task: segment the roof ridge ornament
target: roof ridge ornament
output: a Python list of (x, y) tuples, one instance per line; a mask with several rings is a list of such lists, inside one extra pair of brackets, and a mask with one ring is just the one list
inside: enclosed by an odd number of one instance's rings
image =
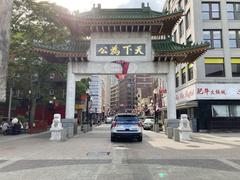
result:
[(144, 2), (143, 1), (141, 5), (143, 12), (150, 12), (151, 8), (150, 9), (149, 3), (147, 3), (146, 7)]

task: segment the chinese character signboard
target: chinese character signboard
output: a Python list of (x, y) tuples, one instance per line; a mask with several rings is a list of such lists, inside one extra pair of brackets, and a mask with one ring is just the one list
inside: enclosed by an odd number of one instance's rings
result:
[(146, 49), (145, 44), (96, 44), (96, 56), (145, 56), (146, 54)]
[(179, 103), (180, 103), (193, 100), (206, 99), (240, 99), (240, 86), (237, 84), (196, 84), (191, 86), (190, 86), (187, 88), (181, 90), (176, 93), (176, 102)]

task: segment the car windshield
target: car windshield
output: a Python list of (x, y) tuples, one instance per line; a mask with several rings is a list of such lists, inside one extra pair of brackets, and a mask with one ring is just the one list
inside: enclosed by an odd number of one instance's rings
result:
[(125, 116), (117, 116), (115, 120), (116, 120), (117, 123), (138, 123), (139, 119), (135, 116), (131, 116), (127, 115)]

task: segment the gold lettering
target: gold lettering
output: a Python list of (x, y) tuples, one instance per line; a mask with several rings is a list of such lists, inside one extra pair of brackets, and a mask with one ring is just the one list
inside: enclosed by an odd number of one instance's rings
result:
[(129, 55), (129, 51), (132, 51), (132, 46), (131, 45), (130, 45), (123, 46), (123, 49), (125, 49), (126, 55)]
[(137, 46), (136, 50), (135, 48), (135, 53), (133, 54), (138, 55), (143, 55), (145, 53), (142, 52), (142, 48), (144, 47), (140, 46)]
[(108, 54), (108, 49), (105, 45), (105, 47), (99, 49), (98, 51), (101, 55)]
[(120, 51), (117, 45), (115, 45), (111, 47), (110, 52), (111, 55), (117, 55), (117, 57), (120, 53)]

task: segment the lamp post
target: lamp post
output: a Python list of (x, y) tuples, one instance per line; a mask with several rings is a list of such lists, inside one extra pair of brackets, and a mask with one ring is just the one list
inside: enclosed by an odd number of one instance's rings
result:
[(31, 90), (28, 91), (29, 96), (28, 107), (28, 126), (30, 130), (31, 128)]
[(159, 129), (157, 117), (156, 102), (157, 104), (157, 89), (155, 89), (153, 90), (154, 100), (154, 107), (153, 105), (154, 109), (154, 129), (157, 133), (159, 130)]
[(87, 89), (86, 92), (87, 97), (86, 110), (86, 120), (88, 132), (90, 129), (89, 116), (89, 103), (90, 97), (89, 92), (90, 94), (89, 89)]

